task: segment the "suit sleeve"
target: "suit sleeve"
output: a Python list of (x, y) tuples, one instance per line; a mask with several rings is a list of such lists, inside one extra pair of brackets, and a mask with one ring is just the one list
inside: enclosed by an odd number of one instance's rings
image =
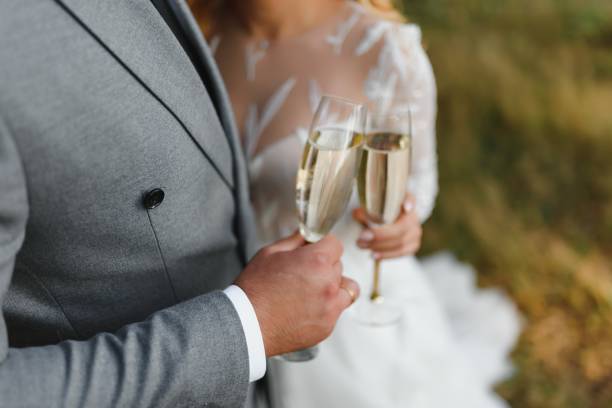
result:
[[(239, 317), (227, 296), (221, 292), (213, 292), (157, 312), (144, 321), (128, 325), (115, 333), (101, 333), (86, 341), (65, 341), (55, 345), (27, 348), (9, 348), (5, 318), (0, 314), (0, 407), (151, 407), (208, 406), (241, 407), (246, 398), (249, 378), (248, 350)], [(23, 242), (28, 211), (27, 191), (24, 173), (16, 146), (0, 117), (0, 305), (5, 298), (14, 268), (16, 256)]]

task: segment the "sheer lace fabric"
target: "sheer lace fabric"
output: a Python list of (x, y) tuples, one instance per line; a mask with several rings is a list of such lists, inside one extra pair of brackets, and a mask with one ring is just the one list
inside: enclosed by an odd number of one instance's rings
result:
[[(227, 85), (241, 133), (243, 144), (250, 163), (253, 201), (257, 212), (262, 215), (262, 237), (271, 240), (295, 228), (293, 185), (302, 144), (307, 136), (308, 127), (321, 94), (338, 95), (362, 102), (375, 102), (382, 97), (393, 98), (407, 102), (413, 114), (413, 163), (410, 189), (416, 197), (418, 214), (424, 222), (432, 211), (437, 191), (437, 169), (435, 143), (436, 88), (431, 65), (421, 45), (421, 35), (418, 26), (378, 20), (356, 4), (348, 2), (342, 11), (324, 24), (299, 36), (273, 44), (268, 41), (253, 41), (233, 30), (218, 33), (210, 41)], [(276, 220), (274, 229), (270, 225), (271, 220)]]
[[(409, 106), (413, 115), (413, 164), (409, 187), (416, 199), (416, 211), (423, 222), (431, 214), (438, 190), (435, 124), (436, 114), (436, 85), (431, 65), (422, 46), (420, 29), (415, 25), (390, 22), (374, 16), (348, 0), (337, 15), (299, 36), (276, 42), (250, 39), (230, 21), (224, 23), (224, 29), (209, 40), (223, 76), (233, 105), (250, 171), (251, 195), (257, 218), (261, 245), (293, 232), (297, 226), (295, 207), (295, 176), (311, 118), (322, 94), (336, 95), (366, 103), (389, 99)], [(276, 406), (298, 408), (351, 406), (357, 408), (384, 407), (505, 407), (490, 387), (511, 371), (507, 356), (520, 330), (519, 316), (513, 304), (500, 291), (480, 291), (475, 284), (475, 271), (443, 253), (425, 263), (433, 278), (413, 256), (384, 262), (381, 292), (406, 300), (405, 319), (397, 326), (375, 329), (358, 325), (349, 313), (342, 316), (332, 336), (321, 345), (321, 354), (313, 362), (298, 364), (270, 361), (272, 396)], [(361, 229), (347, 214), (333, 231), (345, 242), (344, 272), (359, 282), (363, 293), (369, 293), (373, 265), (368, 253), (357, 248), (354, 243)], [(359, 206), (354, 199), (351, 207)]]

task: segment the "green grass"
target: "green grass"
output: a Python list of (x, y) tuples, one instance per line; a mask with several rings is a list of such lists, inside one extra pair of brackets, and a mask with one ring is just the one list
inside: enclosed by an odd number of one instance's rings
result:
[(512, 296), (526, 318), (526, 327), (513, 356), (517, 372), (513, 378), (499, 386), (498, 391), (516, 407), (612, 407), (612, 149), (612, 0), (466, 0), (462, 1), (406, 0), (403, 7), (409, 19), (422, 26), (425, 45), (434, 65), (439, 89), (438, 143), (441, 192), (434, 216), (425, 227), (425, 253), (448, 247), (479, 269), (481, 286), (501, 286)]

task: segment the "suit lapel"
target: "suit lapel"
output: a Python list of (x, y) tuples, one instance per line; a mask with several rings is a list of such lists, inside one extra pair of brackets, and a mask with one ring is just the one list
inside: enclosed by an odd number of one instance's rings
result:
[(239, 142), (238, 134), (232, 112), (232, 108), (223, 84), (223, 80), (219, 72), (215, 61), (208, 47), (197, 22), (195, 20), (185, 0), (167, 0), (171, 8), (185, 33), (192, 43), (193, 49), (202, 64), (201, 68), (206, 79), (207, 85), (210, 92), (214, 97), (213, 101), (215, 104), (221, 120), (226, 131), (229, 143)]
[(239, 138), (239, 134), (235, 124), (232, 108), (224, 86), (223, 81), (213, 57), (203, 37), (202, 33), (185, 0), (167, 0), (170, 6), (186, 34), (192, 42), (193, 49), (202, 65), (201, 69), (206, 80), (210, 93), (213, 97), (234, 157), (234, 171), (237, 188), (235, 190), (242, 220), (238, 226), (238, 232), (243, 248), (243, 255), (247, 261), (254, 252), (255, 234), (248, 191), (248, 177), (245, 158)]
[(234, 186), (231, 148), (224, 137), (210, 137), (224, 133), (211, 101), (201, 79), (177, 39), (150, 1), (136, 0), (55, 0), (61, 5), (109, 51), (133, 76), (159, 100), (180, 123), (230, 188)]

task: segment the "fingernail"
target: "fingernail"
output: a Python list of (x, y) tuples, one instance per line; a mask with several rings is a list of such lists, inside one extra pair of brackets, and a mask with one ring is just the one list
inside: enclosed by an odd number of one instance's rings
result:
[(405, 201), (403, 207), (406, 212), (408, 212), (412, 211), (414, 207), (412, 202), (410, 201)]
[(374, 234), (369, 230), (364, 230), (360, 235), (358, 239), (360, 241), (368, 242), (372, 240), (374, 238)]
[(372, 253), (371, 257), (375, 260), (377, 260), (381, 259), (382, 255), (379, 253)]

